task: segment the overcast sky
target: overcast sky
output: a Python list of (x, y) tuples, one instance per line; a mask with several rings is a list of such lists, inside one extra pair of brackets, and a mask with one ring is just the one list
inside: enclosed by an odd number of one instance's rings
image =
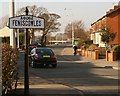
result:
[[(15, 10), (19, 10), (18, 9), (26, 6), (29, 5), (29, 6), (36, 5), (39, 7), (43, 7), (47, 9), (49, 12), (54, 13), (55, 13), (61, 16), (60, 20), (58, 21), (60, 21), (62, 25), (61, 27), (61, 31), (63, 32), (66, 25), (71, 22), (76, 20), (77, 21), (82, 20), (84, 24), (86, 29), (89, 29), (90, 25), (94, 22), (100, 18), (104, 15), (105, 15), (106, 11), (110, 9), (111, 7), (112, 9), (114, 5), (118, 4), (118, 1), (120, 0), (84, 0), (84, 3), (83, 0), (58, 0), (60, 1), (56, 0), (19, 0), (19, 3), (18, 0), (14, 0), (15, 2)], [(11, 0), (2, 0), (2, 2), (0, 4), (0, 12), (2, 12), (0, 18), (8, 14), (9, 14), (9, 1)]]

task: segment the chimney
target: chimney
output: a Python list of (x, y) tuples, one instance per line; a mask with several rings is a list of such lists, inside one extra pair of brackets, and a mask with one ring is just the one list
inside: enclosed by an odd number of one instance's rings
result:
[(120, 6), (114, 6), (114, 10), (117, 10), (119, 7)]
[(106, 14), (109, 14), (111, 12), (107, 11)]
[(110, 14), (113, 10), (114, 12), (114, 9), (110, 9)]

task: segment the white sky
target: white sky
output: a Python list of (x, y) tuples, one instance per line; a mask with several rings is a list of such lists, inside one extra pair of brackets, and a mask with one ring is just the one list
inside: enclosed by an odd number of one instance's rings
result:
[[(77, 20), (82, 20), (84, 24), (86, 29), (89, 29), (90, 28), (90, 24), (94, 22), (100, 18), (104, 15), (105, 15), (106, 11), (111, 8), (113, 8), (113, 5), (119, 4), (118, 3), (119, 0), (83, 0), (85, 1), (81, 0), (21, 0), (17, 1), (19, 0), (14, 0), (15, 2), (15, 10), (16, 10), (23, 7), (27, 6), (27, 5), (31, 6), (33, 5), (37, 5), (38, 7), (42, 7), (46, 8), (49, 12), (52, 12), (60, 15), (61, 17), (59, 21), (61, 22), (61, 31), (63, 32), (66, 25), (71, 22), (76, 20), (79, 21)], [(9, 14), (9, 1), (11, 0), (2, 0), (2, 2), (0, 2), (0, 12), (2, 12), (0, 16), (0, 18), (8, 14)]]

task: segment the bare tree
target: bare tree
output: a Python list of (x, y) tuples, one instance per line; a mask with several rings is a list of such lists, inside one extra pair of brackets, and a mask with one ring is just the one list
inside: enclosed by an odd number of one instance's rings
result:
[(9, 20), (9, 16), (7, 15), (3, 17), (0, 19), (0, 29), (5, 27), (6, 26), (7, 26)]
[(65, 29), (65, 32), (70, 39), (72, 36), (72, 31), (74, 31), (74, 38), (79, 38), (81, 42), (85, 42), (83, 41), (87, 40), (87, 36), (88, 36), (87, 32), (85, 30), (83, 22), (81, 20), (79, 21), (75, 21), (71, 23), (68, 24)]
[[(45, 20), (45, 28), (43, 31), (42, 29), (43, 33), (42, 31), (41, 42), (42, 46), (44, 46), (45, 42), (46, 35), (51, 32), (55, 32), (59, 30), (60, 23), (57, 21), (60, 17), (60, 16), (54, 13), (49, 13), (46, 8), (40, 7), (38, 7), (35, 5), (31, 6), (27, 6), (29, 10), (29, 15), (32, 15), (38, 17), (46, 19)], [(20, 9), (17, 11), (17, 16), (21, 15), (25, 15), (25, 8), (27, 7), (24, 7)], [(34, 37), (34, 32), (36, 31), (40, 31), (41, 32), (41, 29), (31, 29), (32, 33), (32, 37)]]

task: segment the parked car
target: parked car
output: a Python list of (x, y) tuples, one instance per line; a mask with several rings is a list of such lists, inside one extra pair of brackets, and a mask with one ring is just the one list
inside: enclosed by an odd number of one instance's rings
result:
[(31, 66), (34, 68), (36, 67), (43, 66), (41, 67), (46, 66), (52, 65), (53, 68), (56, 68), (57, 66), (57, 58), (55, 54), (51, 48), (43, 47), (36, 47), (38, 48), (33, 48), (31, 51), (30, 56), (30, 60), (29, 58), (30, 62), (29, 60)]

